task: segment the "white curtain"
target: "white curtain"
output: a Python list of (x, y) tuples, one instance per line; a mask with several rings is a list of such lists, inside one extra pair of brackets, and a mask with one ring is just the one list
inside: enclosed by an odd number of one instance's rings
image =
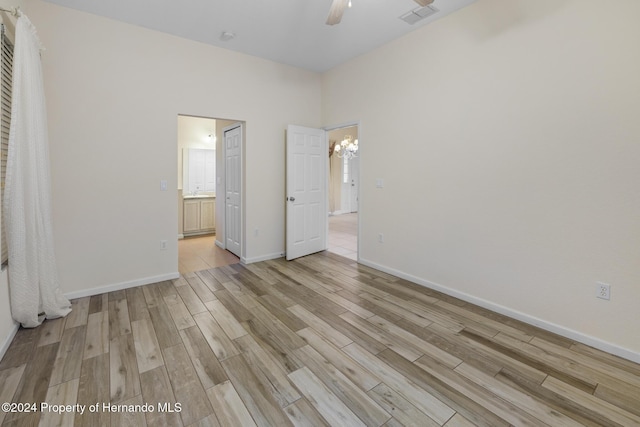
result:
[(71, 311), (70, 302), (60, 293), (54, 250), (51, 211), (51, 189), (45, 102), (40, 52), (42, 47), (33, 25), (26, 16), (21, 15), (16, 22), (13, 73), (12, 121), (10, 129), (5, 192), (3, 203), (5, 210), (5, 227), (9, 256), (9, 281), (12, 317), (26, 327), (36, 327), (46, 318), (63, 317)]

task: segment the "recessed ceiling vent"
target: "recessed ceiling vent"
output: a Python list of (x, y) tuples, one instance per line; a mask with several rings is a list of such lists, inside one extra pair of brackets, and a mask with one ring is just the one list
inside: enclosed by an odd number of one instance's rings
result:
[(406, 22), (411, 25), (415, 24), (415, 23), (440, 11), (433, 6), (429, 5), (429, 6), (420, 7), (410, 11), (400, 17), (400, 19)]

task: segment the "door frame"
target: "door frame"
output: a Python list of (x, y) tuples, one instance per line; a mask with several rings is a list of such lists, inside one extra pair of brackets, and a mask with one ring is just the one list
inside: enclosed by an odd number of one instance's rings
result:
[[(357, 127), (358, 131), (358, 138), (359, 142), (358, 147), (358, 152), (359, 162), (357, 174), (358, 180), (357, 196), (358, 200), (358, 208), (357, 215), (358, 213), (357, 236), (357, 262), (360, 262), (361, 256), (361, 221), (363, 210), (363, 205), (361, 195), (362, 179), (361, 181), (362, 168), (363, 164), (361, 156), (362, 150), (362, 145), (360, 142), (362, 141), (363, 129), (362, 124), (360, 120), (355, 120), (341, 123), (339, 124), (327, 126), (323, 128), (327, 133), (327, 145), (328, 143), (328, 136), (330, 131), (348, 127)], [(326, 219), (327, 223), (326, 230), (327, 234), (326, 238), (328, 243), (329, 221), (329, 213), (328, 211)], [(331, 178), (328, 169), (327, 171), (327, 188), (329, 188), (329, 181)], [(329, 191), (327, 191), (327, 206), (329, 206)], [(327, 162), (327, 169), (329, 168), (329, 162)]]
[[(221, 210), (216, 209), (221, 215), (224, 226), (219, 230), (216, 226), (216, 240), (215, 244), (219, 247), (226, 250), (226, 228), (228, 223), (226, 216), (226, 147), (224, 139), (226, 132), (239, 127), (241, 136), (240, 153), (240, 187), (241, 191), (240, 202), (240, 259), (243, 264), (246, 256), (245, 233), (245, 189), (244, 169), (245, 157), (245, 122), (239, 121), (222, 129), (222, 158), (220, 171), (221, 182), (223, 185), (216, 184), (216, 195), (223, 194)], [(216, 196), (216, 204), (221, 200)], [(219, 235), (222, 230), (222, 236)]]

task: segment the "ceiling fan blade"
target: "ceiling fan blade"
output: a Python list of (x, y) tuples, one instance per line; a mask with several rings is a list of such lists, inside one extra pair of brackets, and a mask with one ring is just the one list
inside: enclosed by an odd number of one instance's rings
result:
[(429, 5), (435, 1), (433, 0), (413, 0), (420, 5), (420, 6), (425, 7)]
[(328, 25), (333, 25), (338, 24), (341, 20), (345, 10), (347, 7), (349, 0), (333, 0), (326, 23)]

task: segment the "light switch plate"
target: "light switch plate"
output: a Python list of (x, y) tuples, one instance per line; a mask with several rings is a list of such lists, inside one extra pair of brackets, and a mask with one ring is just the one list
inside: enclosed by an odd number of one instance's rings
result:
[(160, 185), (160, 190), (163, 191), (167, 191), (168, 187), (167, 180), (161, 180)]

